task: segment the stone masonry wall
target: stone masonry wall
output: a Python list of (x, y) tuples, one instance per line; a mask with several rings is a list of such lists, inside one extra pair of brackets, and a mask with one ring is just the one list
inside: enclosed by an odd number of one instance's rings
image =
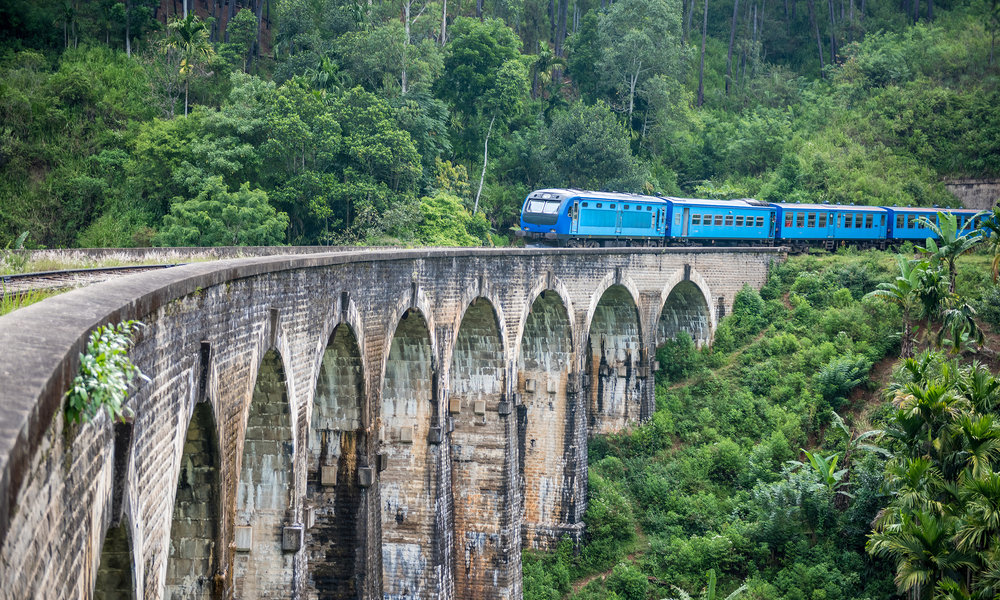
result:
[[(185, 568), (188, 580), (211, 581), (214, 597), (307, 597), (314, 593), (334, 540), (323, 541), (321, 511), (348, 506), (344, 536), (355, 535), (353, 574), (337, 574), (355, 582), (356, 598), (521, 598), (520, 547), (537, 543), (539, 532), (577, 527), (585, 505), (588, 402), (581, 391), (595, 327), (612, 337), (624, 333), (646, 346), (629, 348), (634, 381), (651, 377), (652, 346), (667, 297), (676, 285), (687, 280), (703, 292), (711, 331), (742, 285), (762, 286), (769, 263), (782, 255), (770, 249), (453, 250), (340, 253), (218, 261), (144, 273), (58, 296), (0, 318), (0, 346), (22, 350), (0, 356), (4, 410), (0, 418), (0, 599), (92, 597), (99, 577), (119, 559), (102, 559), (103, 550), (131, 558), (131, 591), (138, 600), (163, 598)], [(103, 414), (85, 425), (68, 425), (58, 412), (90, 329), (125, 318), (145, 322), (131, 355), (149, 379), (129, 399), (132, 421), (115, 425)], [(198, 416), (199, 430), (213, 429), (218, 469), (218, 531), (204, 533), (201, 549), (215, 544), (211, 561), (172, 554), (175, 507), (189, 469), (205, 450), (188, 437), (193, 415), (210, 409), (212, 420)], [(572, 348), (540, 348), (526, 327), (535, 300), (543, 290), (566, 311)], [(548, 404), (526, 396), (518, 364), (542, 380), (557, 379), (551, 418), (566, 421), (550, 428), (551, 438), (529, 420)], [(347, 496), (309, 493), (322, 459), (348, 471), (353, 453), (357, 483)], [(333, 331), (348, 323), (358, 349), (339, 346), (336, 374), (321, 375)], [(335, 396), (350, 404), (360, 364), (363, 376), (359, 415), (336, 408), (326, 416), (315, 408)], [(602, 296), (611, 287), (634, 324), (612, 330)], [(652, 411), (652, 386), (639, 385), (637, 405), (619, 425), (627, 427)], [(210, 499), (194, 500), (178, 514), (208, 514)], [(528, 440), (545, 449), (546, 456), (530, 456)], [(474, 506), (496, 508), (484, 517)], [(540, 358), (520, 356), (523, 347)]]

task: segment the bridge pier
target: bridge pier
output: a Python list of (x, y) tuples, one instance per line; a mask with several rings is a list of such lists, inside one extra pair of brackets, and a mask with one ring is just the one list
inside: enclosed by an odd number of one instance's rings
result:
[[(9, 414), (0, 436), (0, 599), (88, 597), (99, 585), (128, 590), (136, 599), (253, 597), (465, 600), (521, 598), (521, 548), (549, 548), (565, 536), (580, 540), (587, 492), (587, 439), (633, 427), (653, 414), (655, 346), (683, 329), (701, 343), (710, 342), (721, 296), (724, 311), (743, 284), (763, 285), (769, 263), (782, 255), (769, 249), (608, 249), (604, 250), (456, 250), (341, 253), (195, 264), (136, 276), (59, 296), (0, 319), (0, 345), (37, 352), (27, 364), (17, 352), (0, 357)], [(95, 324), (136, 318), (147, 323), (130, 355), (150, 378), (128, 401), (135, 417), (128, 440), (118, 438), (107, 415), (68, 430), (58, 410), (88, 333)]]

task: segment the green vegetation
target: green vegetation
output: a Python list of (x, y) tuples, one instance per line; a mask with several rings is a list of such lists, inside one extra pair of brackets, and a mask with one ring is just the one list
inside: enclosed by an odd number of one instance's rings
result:
[[(586, 0), (450, 3), (433, 0), (390, 0), (370, 4), (335, 0), (246, 0), (223, 12), (210, 2), (178, 16), (176, 4), (147, 0), (59, 3), (18, 0), (0, 6), (0, 248), (31, 230), (28, 247), (129, 246), (190, 243), (355, 244), (505, 243), (527, 190), (544, 186), (570, 186), (730, 198), (874, 204), (954, 205), (942, 177), (1000, 177), (1000, 97), (994, 48), (999, 19), (993, 0), (946, 0), (902, 3), (730, 0)], [(444, 195), (458, 200), (465, 212), (442, 213)], [(465, 223), (466, 213), (488, 224)], [(437, 225), (451, 233), (428, 233)]]
[[(575, 556), (567, 540), (555, 551), (524, 556), (525, 598), (629, 598), (740, 597), (761, 599), (886, 598), (909, 592), (914, 597), (992, 598), (998, 535), (987, 520), (1000, 428), (993, 422), (1000, 384), (976, 358), (982, 346), (965, 333), (956, 347), (937, 334), (950, 327), (943, 303), (926, 314), (919, 300), (913, 301), (909, 318), (920, 323), (909, 344), (918, 356), (892, 371), (901, 342), (902, 305), (883, 301), (883, 290), (909, 278), (899, 272), (915, 265), (934, 274), (941, 301), (966, 306), (999, 306), (1000, 289), (989, 280), (989, 254), (965, 254), (956, 263), (956, 293), (948, 294), (948, 265), (876, 251), (796, 256), (775, 267), (761, 293), (745, 287), (737, 296), (732, 313), (719, 326), (714, 347), (698, 351), (686, 333), (659, 349), (655, 413), (649, 421), (624, 433), (591, 439), (586, 541)], [(923, 554), (917, 543), (936, 544), (935, 554)], [(977, 558), (965, 561), (972, 546)]]
[(38, 302), (52, 296), (62, 293), (63, 290), (36, 290), (20, 293), (8, 292), (0, 288), (0, 316), (4, 315), (13, 311)]
[(103, 408), (112, 420), (124, 420), (131, 415), (131, 410), (124, 405), (134, 378), (147, 379), (127, 355), (133, 343), (135, 329), (143, 327), (141, 322), (127, 321), (112, 325), (98, 327), (90, 336), (86, 349), (80, 356), (80, 370), (66, 395), (65, 415), (68, 422), (77, 423), (91, 421)]

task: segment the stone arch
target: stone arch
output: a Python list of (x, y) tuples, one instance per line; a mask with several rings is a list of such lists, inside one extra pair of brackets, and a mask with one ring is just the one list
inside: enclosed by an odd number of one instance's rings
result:
[(210, 402), (203, 402), (194, 405), (184, 442), (184, 451), (181, 458), (171, 524), (169, 554), (166, 574), (165, 597), (179, 600), (214, 599), (220, 597), (214, 576), (219, 571), (219, 550), (217, 545), (219, 526), (220, 497), (219, 490), (219, 450), (216, 423)]
[(507, 598), (510, 566), (505, 542), (504, 515), (509, 509), (507, 462), (509, 452), (506, 419), (510, 412), (509, 404), (502, 408), (505, 363), (500, 321), (494, 306), (487, 298), (477, 297), (467, 308), (462, 318), (451, 354), (448, 393), (448, 410), (454, 422), (450, 449), (454, 530), (454, 564), (455, 598)]
[(682, 331), (687, 332), (699, 347), (710, 343), (714, 328), (710, 304), (704, 291), (696, 284), (690, 280), (683, 280), (673, 286), (662, 305), (657, 324), (657, 345), (661, 345), (667, 341), (673, 339)]
[(622, 284), (614, 284), (605, 289), (594, 307), (585, 346), (585, 373), (588, 384), (587, 395), (589, 403), (589, 435), (601, 434), (619, 431), (640, 419), (642, 407), (642, 382), (638, 372), (642, 356), (642, 332), (639, 313), (633, 294)]
[(93, 596), (94, 600), (130, 600), (136, 597), (135, 586), (134, 560), (132, 553), (129, 524), (127, 519), (123, 519), (117, 526), (109, 527), (106, 533), (101, 551), (100, 560), (96, 575)]
[(383, 598), (404, 600), (441, 597), (435, 567), (435, 516), (442, 435), (436, 413), (432, 337), (427, 321), (420, 310), (411, 308), (402, 314), (395, 329), (386, 359), (382, 383), (380, 415), (378, 422), (379, 446), (387, 461), (380, 477), (382, 540)]
[(285, 551), (283, 541), (284, 527), (290, 524), (292, 507), (294, 441), (289, 397), (281, 355), (273, 349), (266, 352), (258, 370), (247, 417), (237, 490), (234, 575), (236, 595), (242, 599), (265, 597), (282, 598), (291, 594), (294, 554)]
[[(454, 359), (452, 355), (456, 348), (462, 325), (470, 309), (485, 302), (490, 306), (500, 341), (501, 353), (501, 360), (506, 364), (508, 358), (504, 344), (508, 337), (507, 323), (500, 299), (495, 295), (489, 283), (481, 284), (484, 289), (483, 293), (477, 295), (474, 290), (467, 290), (459, 304), (465, 308), (453, 321), (451, 344), (445, 344), (443, 351), (443, 361), (450, 366), (454, 364)], [(452, 380), (449, 376), (449, 385)]]
[(547, 295), (554, 294), (558, 296), (570, 321), (570, 328), (571, 342), (575, 348), (579, 335), (574, 325), (574, 306), (568, 289), (560, 279), (553, 277), (548, 277), (538, 281), (530, 290), (525, 298), (534, 299), (531, 303), (525, 303), (519, 323), (519, 328), (514, 344), (514, 348), (520, 348), (525, 332), (526, 323), (534, 302), (543, 292)]
[[(706, 310), (705, 315), (707, 322), (707, 343), (710, 343), (718, 321), (716, 307), (711, 301), (712, 295), (706, 279), (696, 269), (685, 266), (684, 270), (679, 270), (670, 278), (662, 289), (657, 314), (657, 326), (655, 332), (655, 343), (658, 347), (676, 335), (681, 329), (670, 333), (667, 329), (668, 323), (681, 321), (674, 321), (673, 315), (667, 314), (667, 324), (663, 322), (664, 312), (668, 310), (668, 299), (680, 285), (680, 290), (691, 300), (696, 290), (701, 295)], [(672, 300), (678, 300), (677, 295)]]
[(522, 542), (526, 547), (545, 548), (558, 541), (568, 524), (575, 521), (575, 475), (568, 459), (574, 458), (577, 452), (576, 437), (577, 395), (571, 384), (571, 373), (576, 365), (569, 312), (563, 298), (553, 290), (542, 290), (531, 304), (524, 326), (519, 348), (517, 389), (522, 400), (519, 409), (518, 437), (521, 481), (523, 503)]
[(307, 469), (307, 508), (313, 511), (314, 525), (310, 527), (306, 542), (308, 557), (307, 591), (328, 599), (357, 597), (357, 552), (360, 546), (359, 521), (362, 494), (357, 469), (364, 442), (362, 420), (365, 393), (363, 363), (356, 335), (348, 324), (342, 322), (333, 330), (321, 359), (313, 401), (308, 438)]

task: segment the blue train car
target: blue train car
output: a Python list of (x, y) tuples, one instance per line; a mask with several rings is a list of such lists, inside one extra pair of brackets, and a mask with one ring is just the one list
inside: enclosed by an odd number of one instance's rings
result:
[(888, 238), (892, 240), (899, 240), (922, 241), (929, 237), (933, 238), (937, 237), (931, 229), (925, 227), (920, 221), (920, 216), (937, 225), (941, 225), (938, 212), (956, 214), (960, 233), (965, 234), (971, 233), (979, 227), (986, 216), (978, 216), (978, 211), (967, 209), (945, 209), (921, 207), (885, 207), (889, 214), (889, 221)]
[(616, 245), (624, 243), (649, 244), (662, 242), (667, 230), (668, 203), (660, 198), (635, 194), (585, 191), (574, 189), (545, 189), (532, 192), (526, 199), (522, 209), (521, 227), (516, 235), (531, 240), (542, 239), (564, 245)]
[(753, 200), (736, 200), (728, 201), (665, 197), (671, 206), (668, 213), (669, 227), (668, 237), (673, 241), (684, 240), (695, 242), (748, 240), (749, 241), (771, 241), (774, 237), (774, 223), (775, 209), (766, 204)]
[(839, 242), (868, 242), (881, 246), (886, 238), (888, 212), (881, 207), (816, 204), (772, 203), (777, 211), (777, 239), (794, 243), (803, 242), (825, 241), (829, 247)]

